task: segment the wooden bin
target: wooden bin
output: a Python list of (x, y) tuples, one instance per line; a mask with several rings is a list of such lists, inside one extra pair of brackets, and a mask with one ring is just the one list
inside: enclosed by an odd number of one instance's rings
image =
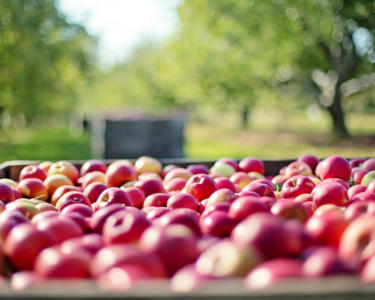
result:
[[(375, 285), (361, 283), (358, 277), (348, 276), (341, 277), (330, 277), (319, 279), (299, 279), (287, 280), (263, 290), (247, 290), (242, 279), (213, 281), (190, 293), (177, 293), (171, 290), (168, 281), (154, 281), (141, 283), (129, 291), (116, 292), (99, 290), (92, 281), (52, 281), (21, 293), (16, 293), (9, 288), (0, 289), (0, 299), (127, 299), (136, 299), (140, 300), (153, 299), (168, 299), (172, 300), (183, 299), (190, 299), (194, 300), (201, 299), (269, 299), (286, 300), (303, 299), (307, 300), (314, 299), (375, 299)], [(6, 177), (17, 180), (21, 169), (27, 165), (39, 163), (38, 161), (9, 161), (0, 165), (0, 178)], [(287, 159), (285, 160), (264, 160), (267, 175), (274, 175), (282, 168), (295, 159)], [(163, 165), (174, 164), (183, 167), (193, 163), (201, 163), (210, 167), (215, 162), (211, 160), (167, 159), (162, 161)], [(79, 168), (85, 161), (72, 161)], [(106, 160), (107, 165), (114, 160)]]

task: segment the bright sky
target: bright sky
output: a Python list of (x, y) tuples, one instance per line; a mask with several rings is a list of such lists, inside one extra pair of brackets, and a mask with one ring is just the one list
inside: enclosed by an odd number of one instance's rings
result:
[(99, 59), (102, 64), (109, 65), (125, 57), (131, 53), (132, 48), (138, 44), (143, 38), (161, 39), (168, 36), (174, 31), (177, 21), (177, 17), (175, 9), (180, 0), (59, 0), (59, 6), (64, 13), (73, 21), (78, 22), (86, 26), (88, 32), (99, 38)]

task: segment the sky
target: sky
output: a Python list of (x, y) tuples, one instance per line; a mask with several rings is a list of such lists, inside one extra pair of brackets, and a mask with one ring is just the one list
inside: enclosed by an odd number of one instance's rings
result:
[(132, 49), (143, 39), (163, 39), (170, 35), (175, 29), (177, 22), (177, 17), (175, 9), (180, 0), (59, 0), (59, 7), (68, 17), (72, 21), (83, 24), (87, 29), (89, 33), (97, 37), (99, 44), (98, 43), (99, 62), (104, 66), (109, 66), (116, 62), (125, 58), (131, 54)]

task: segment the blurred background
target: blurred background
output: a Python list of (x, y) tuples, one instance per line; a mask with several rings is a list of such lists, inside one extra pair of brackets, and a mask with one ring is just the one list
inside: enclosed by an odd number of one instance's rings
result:
[[(130, 147), (140, 155), (149, 153), (134, 146), (138, 136), (150, 136), (153, 144), (171, 135), (171, 128), (179, 128), (169, 141), (164, 142), (162, 150), (175, 140), (182, 148), (164, 156), (184, 156), (188, 158), (207, 158), (256, 156), (263, 158), (290, 158), (309, 152), (322, 157), (334, 154), (346, 156), (375, 156), (375, 0), (320, 0), (310, 1), (288, 0), (260, 1), (252, 0), (35, 0), (0, 0), (0, 161), (19, 159), (57, 160), (62, 159), (87, 159), (94, 156), (110, 156), (105, 147)], [(171, 120), (160, 127), (158, 132), (144, 133), (146, 122)], [(105, 137), (105, 131), (113, 124), (106, 121), (121, 122)], [(130, 127), (129, 121), (137, 121), (141, 126)], [(116, 153), (111, 156), (127, 156)], [(153, 122), (149, 128), (156, 128)]]

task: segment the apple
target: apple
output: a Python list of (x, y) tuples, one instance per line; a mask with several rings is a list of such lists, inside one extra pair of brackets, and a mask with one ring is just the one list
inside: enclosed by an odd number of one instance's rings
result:
[(186, 180), (186, 181), (190, 179), (193, 175), (189, 170), (182, 168), (176, 168), (172, 170), (165, 176), (164, 181), (166, 183), (167, 183), (173, 179), (177, 178), (181, 178)]
[(248, 173), (251, 172), (256, 172), (262, 174), (266, 173), (265, 172), (264, 162), (256, 158), (254, 158), (248, 157), (243, 159), (239, 162), (239, 166), (241, 170)]
[(340, 206), (346, 206), (348, 202), (348, 194), (346, 189), (339, 183), (331, 182), (333, 183), (322, 183), (318, 185), (312, 190), (313, 202), (315, 207), (319, 207), (321, 205), (331, 203)]
[(343, 212), (342, 208), (334, 204), (325, 204), (318, 207), (314, 210), (314, 216), (320, 216), (328, 212), (332, 213), (336, 213), (342, 215)]
[(201, 223), (201, 227), (202, 233), (208, 235), (212, 235), (220, 237), (228, 237), (236, 225), (236, 221), (229, 217), (228, 213), (223, 211), (214, 211), (202, 219)]
[(201, 201), (209, 197), (216, 189), (216, 184), (214, 180), (206, 174), (196, 174), (191, 177), (187, 182), (184, 189), (187, 193), (191, 194), (199, 201)]
[(261, 262), (262, 259), (255, 249), (250, 247), (241, 248), (232, 243), (230, 240), (222, 240), (209, 248), (201, 254), (196, 263), (196, 269), (198, 273), (218, 278), (226, 278), (231, 277), (244, 276), (254, 267)]
[(16, 210), (6, 210), (0, 214), (0, 242), (4, 244), (9, 233), (14, 227), (22, 223), (29, 223), (29, 220), (20, 212)]
[(56, 210), (55, 206), (50, 203), (44, 202), (43, 203), (39, 203), (35, 204), (35, 206), (39, 212), (40, 214), (40, 212), (49, 211), (56, 211)]
[(229, 165), (237, 172), (241, 171), (241, 170), (237, 161), (233, 159), (229, 158), (220, 158), (221, 159), (217, 160), (217, 163), (224, 163)]
[(230, 180), (235, 184), (241, 187), (242, 188), (244, 187), (251, 182), (256, 179), (248, 174), (248, 173), (240, 171), (241, 172), (237, 172), (230, 177)]
[(125, 209), (124, 205), (119, 203), (116, 203), (108, 206), (106, 206), (95, 212), (92, 216), (90, 220), (90, 226), (93, 231), (97, 233), (101, 233), (102, 231), (103, 226), (107, 218), (114, 213), (118, 211), (123, 210)]
[(0, 183), (0, 200), (4, 202), (5, 203), (11, 202), (15, 200), (15, 196), (12, 187), (5, 183), (1, 182)]
[(192, 164), (187, 167), (187, 170), (191, 172), (193, 175), (200, 174), (207, 174), (209, 173), (209, 169), (206, 165), (202, 164)]
[(235, 174), (236, 171), (231, 165), (224, 163), (216, 162), (212, 167), (211, 166), (210, 173), (219, 175), (225, 177), (229, 178), (230, 177), (234, 174)]
[(317, 166), (319, 162), (319, 160), (315, 155), (309, 154), (303, 154), (305, 155), (301, 155), (297, 160), (298, 162), (302, 162), (308, 164), (313, 173), (314, 173)]
[(19, 178), (20, 181), (27, 178), (36, 178), (42, 180), (40, 181), (44, 181), (45, 180), (47, 176), (46, 173), (40, 166), (36, 165), (28, 165), (23, 168), (20, 173)]
[(69, 185), (65, 185), (58, 187), (53, 194), (51, 198), (51, 204), (56, 205), (56, 204), (60, 198), (60, 197), (69, 192), (75, 191), (76, 192), (80, 192), (82, 191), (80, 187)]
[[(151, 273), (153, 277), (160, 278), (166, 277), (166, 270), (160, 258), (155, 253), (146, 253), (139, 251), (139, 248), (134, 244), (113, 244), (105, 247), (99, 250), (94, 257), (91, 264), (91, 273), (93, 277), (98, 277), (112, 268), (122, 266), (135, 266)], [(152, 242), (151, 240), (145, 242)], [(154, 227), (150, 227), (149, 230)]]
[(321, 179), (334, 178), (339, 178), (345, 181), (349, 181), (351, 173), (351, 168), (350, 170), (349, 162), (344, 158), (340, 156), (332, 156), (327, 158), (320, 162), (316, 170), (317, 174)]
[(300, 161), (296, 161), (291, 163), (286, 167), (284, 174), (280, 174), (283, 175), (284, 175), (289, 178), (298, 175), (302, 175), (307, 176), (312, 175), (312, 171), (309, 165), (303, 162)]
[(185, 187), (187, 180), (186, 180), (182, 178), (178, 178), (178, 177), (172, 179), (166, 183), (164, 185), (166, 191), (169, 192), (176, 191), (180, 191)]
[(371, 171), (375, 170), (375, 158), (371, 158), (369, 159), (368, 159), (364, 162), (362, 163), (361, 167), (366, 170)]
[(375, 202), (375, 193), (369, 192), (370, 191), (365, 191), (363, 192), (358, 193), (352, 198), (352, 202), (362, 201)]
[(231, 203), (237, 198), (234, 192), (229, 189), (219, 189), (212, 193), (208, 199), (206, 204), (206, 208), (210, 207), (210, 206), (225, 202)]
[(233, 202), (230, 207), (228, 214), (230, 218), (234, 219), (235, 221), (239, 222), (251, 215), (258, 212), (268, 212), (269, 208), (264, 202), (260, 201), (258, 197), (250, 196), (243, 196), (245, 197), (240, 197), (233, 201)]
[(161, 225), (159, 226), (167, 227), (173, 225), (183, 225), (187, 227), (192, 231), (198, 236), (202, 235), (199, 223), (199, 217), (197, 213), (192, 210), (184, 208), (178, 208), (166, 212), (161, 215), (154, 224)]
[(168, 199), (166, 207), (173, 209), (178, 208), (187, 208), (191, 209), (195, 211), (198, 211), (199, 206), (199, 202), (198, 201), (195, 197), (190, 194), (184, 193), (180, 193), (173, 195)]
[(47, 174), (50, 167), (53, 163), (54, 162), (49, 161), (45, 161), (41, 163), (40, 162), (39, 167), (42, 168), (45, 172)]
[(298, 259), (288, 258), (277, 258), (262, 263), (256, 267), (246, 276), (245, 283), (248, 288), (255, 289), (262, 289), (267, 288), (276, 283), (285, 279), (294, 278), (300, 278), (302, 271), (302, 263)]
[(63, 253), (58, 246), (54, 246), (43, 250), (38, 256), (35, 262), (34, 270), (36, 274), (42, 278), (51, 279), (68, 279), (89, 278), (89, 270), (90, 256), (87, 252), (83, 251), (78, 251), (68, 254)]
[(103, 228), (103, 236), (107, 244), (126, 243), (133, 243), (137, 242), (142, 234), (151, 224), (144, 214), (139, 211), (132, 211), (122, 210), (124, 211), (119, 211), (111, 215), (105, 222)]
[(266, 196), (270, 197), (275, 198), (273, 187), (269, 187), (271, 186), (267, 184), (254, 181), (244, 187), (241, 193), (250, 191), (254, 192), (260, 196)]
[(271, 208), (271, 212), (273, 215), (281, 217), (285, 219), (294, 219), (298, 220), (303, 223), (306, 222), (309, 217), (309, 212), (305, 206), (304, 206), (300, 203), (296, 202), (291, 199), (279, 199)]
[(141, 189), (134, 187), (124, 187), (126, 188), (122, 188), (126, 193), (130, 199), (132, 203), (132, 207), (133, 206), (140, 209), (143, 207), (143, 204), (145, 200), (145, 195)]
[(123, 163), (116, 162), (109, 165), (109, 166), (106, 172), (105, 177), (105, 184), (110, 187), (119, 187), (124, 183), (131, 181), (136, 180), (137, 176), (135, 169), (127, 164)]
[(24, 216), (30, 220), (32, 219), (32, 217), (38, 213), (39, 213), (39, 211), (36, 207), (35, 204), (30, 201), (30, 199), (20, 198), (22, 199), (17, 199), (16, 201), (8, 203), (6, 206), (6, 210), (16, 210), (21, 212)]
[(160, 162), (156, 159), (148, 156), (142, 156), (137, 159), (134, 166), (137, 173), (140, 174), (147, 172), (153, 172), (151, 173), (161, 174), (162, 172), (162, 166)]
[(46, 218), (37, 223), (37, 229), (42, 232), (45, 232), (52, 235), (55, 239), (59, 243), (68, 239), (84, 235), (80, 226), (75, 222), (69, 218), (65, 216)]
[(355, 184), (361, 184), (363, 177), (370, 171), (363, 169), (359, 169), (361, 170), (352, 171), (352, 177)]
[(101, 173), (106, 173), (107, 168), (106, 164), (102, 161), (93, 159), (94, 160), (89, 160), (87, 161), (81, 166), (80, 171), (80, 175), (83, 176), (91, 172), (96, 171), (103, 172)]
[(79, 251), (86, 251), (93, 255), (97, 253), (100, 250), (105, 247), (105, 242), (103, 236), (97, 233), (90, 233), (83, 236), (69, 239), (60, 244), (60, 248), (63, 253), (66, 254), (70, 254)]
[(47, 177), (49, 177), (53, 175), (60, 174), (67, 176), (72, 182), (74, 184), (78, 183), (79, 173), (78, 169), (71, 163), (72, 162), (67, 161), (60, 161), (53, 163), (48, 170)]
[(13, 265), (19, 270), (32, 269), (34, 262), (41, 250), (50, 246), (56, 243), (56, 239), (51, 232), (39, 230), (35, 225), (28, 223), (23, 223), (14, 227), (9, 233), (6, 239), (4, 249), (5, 252), (10, 259)]
[(58, 187), (68, 185), (73, 186), (73, 182), (66, 176), (62, 174), (53, 174), (55, 175), (48, 176), (44, 182), (44, 184), (47, 190), (49, 197), (50, 195), (51, 197)]
[[(201, 214), (200, 217), (201, 221), (202, 220), (207, 216), (213, 212), (216, 211), (222, 211), (228, 213), (231, 205), (231, 203), (227, 202), (220, 202), (222, 203), (218, 203), (206, 208), (205, 209)], [(201, 204), (203, 202), (202, 200)], [(205, 199), (204, 201), (206, 201)]]
[(272, 178), (271, 182), (275, 188), (276, 189), (279, 191), (282, 187), (285, 182), (290, 178), (284, 175), (276, 175), (276, 176)]
[(143, 204), (143, 207), (148, 207), (152, 206), (159, 207), (165, 207), (167, 204), (168, 199), (170, 198), (170, 194), (162, 193), (155, 193), (146, 197), (146, 198)]
[(86, 189), (87, 186), (92, 183), (95, 182), (105, 183), (106, 177), (107, 176), (103, 173), (99, 171), (94, 171), (89, 173), (78, 179), (78, 182), (83, 190)]
[(325, 246), (321, 246), (313, 250), (308, 256), (304, 262), (302, 267), (302, 271), (304, 276), (312, 278), (316, 278), (333, 275), (338, 275), (353, 274), (354, 272), (353, 268), (348, 265), (343, 261), (339, 257), (335, 248)]
[(372, 180), (369, 184), (366, 189), (366, 191), (370, 192), (375, 193), (375, 180)]
[(307, 193), (309, 194), (301, 194), (297, 196), (294, 200), (295, 202), (302, 203), (309, 201), (311, 201), (312, 203), (313, 198), (311, 194)]
[(159, 193), (165, 193), (165, 190), (162, 184), (159, 180), (153, 179), (146, 179), (148, 180), (138, 181), (136, 182), (134, 186), (142, 190), (144, 193), (146, 197), (152, 194)]
[(146, 214), (146, 218), (151, 221), (153, 221), (159, 218), (166, 213), (172, 210), (166, 207), (156, 207), (150, 206), (143, 209), (143, 210)]
[(375, 202), (362, 201), (358, 201), (358, 202), (351, 203), (347, 208), (344, 213), (346, 219), (350, 221), (352, 221), (360, 216), (364, 214), (367, 214), (375, 216)]
[[(228, 189), (232, 191), (232, 192), (236, 192), (236, 185), (227, 178), (225, 177), (218, 177), (214, 179), (215, 182), (218, 190), (223, 189)], [(240, 190), (242, 189), (241, 187)]]
[(181, 225), (171, 225), (164, 227), (152, 226), (147, 229), (146, 230), (141, 237), (139, 244), (140, 249), (146, 253), (156, 254), (161, 260), (166, 268), (169, 275), (173, 275), (178, 270), (184, 266), (195, 261), (199, 254), (197, 246), (197, 237), (188, 227)]
[(311, 192), (315, 186), (314, 182), (312, 180), (305, 176), (301, 175), (297, 175), (290, 178), (286, 181), (284, 183), (282, 186), (281, 191), (281, 197), (286, 198), (295, 198), (300, 195), (303, 194), (307, 194), (311, 193)]
[(348, 198), (350, 202), (351, 202), (354, 196), (358, 194), (366, 191), (366, 186), (363, 186), (358, 184), (353, 186), (348, 189)]
[(22, 195), (23, 196), (27, 198), (37, 198), (45, 201), (48, 197), (47, 189), (46, 188), (41, 180), (36, 178), (28, 178), (21, 180), (18, 185), (18, 190)]
[(171, 287), (173, 291), (178, 292), (190, 292), (200, 287), (209, 280), (213, 279), (213, 277), (209, 275), (204, 275), (199, 273), (196, 269), (196, 264), (192, 263), (178, 270), (171, 279)]
[(107, 206), (112, 205), (116, 203), (122, 204), (126, 206), (131, 206), (132, 204), (130, 199), (126, 192), (119, 188), (115, 187), (111, 187), (106, 189), (100, 194), (100, 195), (95, 203), (96, 207), (97, 210)]
[(66, 193), (62, 196), (60, 198), (56, 204), (56, 208), (60, 211), (64, 209), (66, 207), (70, 205), (78, 203), (86, 205), (89, 207), (91, 207), (91, 203), (90, 201), (83, 193), (75, 191), (71, 191), (71, 192)]
[(371, 182), (371, 181), (375, 179), (375, 170), (371, 170), (373, 171), (370, 171), (366, 174), (363, 176), (361, 183), (361, 185), (368, 186)]
[(374, 216), (365, 214), (352, 221), (343, 234), (339, 246), (339, 254), (340, 258), (351, 263), (358, 263), (367, 261), (369, 258), (375, 254), (375, 238), (374, 234), (375, 230), (375, 220)]
[(0, 178), (0, 183), (4, 183), (11, 187), (15, 189), (17, 189), (18, 183), (15, 181), (11, 179), (7, 178)]
[(351, 159), (349, 162), (350, 168), (359, 167), (365, 160), (362, 158), (353, 158), (355, 159)]
[(97, 201), (101, 193), (108, 188), (105, 184), (98, 182), (94, 182), (90, 184), (84, 189), (84, 195), (89, 199), (91, 203), (93, 203)]
[(163, 178), (163, 180), (168, 173), (169, 172), (174, 169), (177, 168), (178, 168), (178, 166), (173, 164), (169, 164), (164, 166), (161, 174), (161, 178)]
[(41, 212), (33, 216), (32, 220), (31, 218), (31, 223), (35, 225), (36, 225), (43, 220), (48, 218), (57, 217), (59, 216), (59, 212), (55, 211), (43, 211), (45, 212)]
[(306, 231), (312, 239), (318, 242), (322, 245), (326, 245), (334, 247), (338, 247), (343, 234), (348, 226), (349, 222), (343, 215), (336, 212), (327, 211), (319, 216), (314, 215), (306, 222), (305, 227)]

